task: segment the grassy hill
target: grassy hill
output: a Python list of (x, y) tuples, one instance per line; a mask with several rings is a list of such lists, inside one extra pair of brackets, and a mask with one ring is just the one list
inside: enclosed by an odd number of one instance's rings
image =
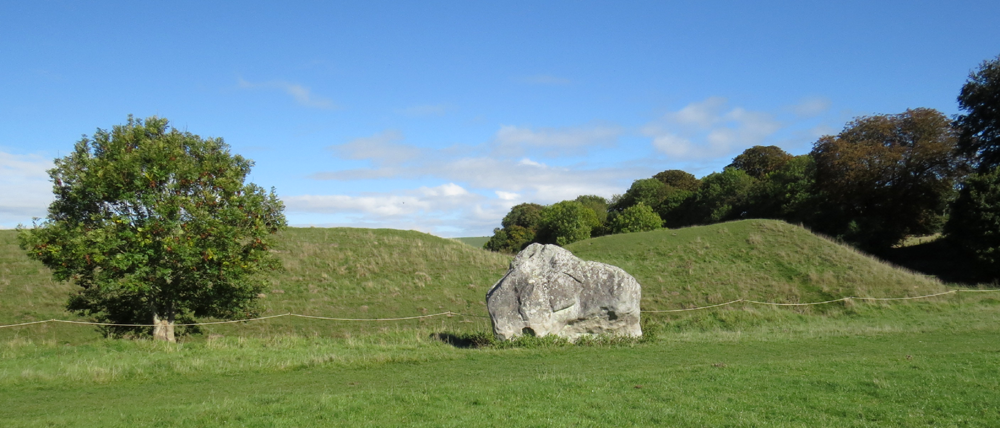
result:
[[(475, 316), (374, 323), (322, 321), (288, 318), (260, 322), (207, 327), (206, 334), (263, 336), (277, 334), (345, 336), (403, 328), (427, 328), (452, 331), (484, 330), (489, 326), (483, 297), (490, 286), (503, 275), (512, 257), (489, 252), (452, 240), (412, 231), (339, 228), (291, 228), (282, 233), (275, 250), (286, 268), (269, 276), (264, 298), (268, 315), (295, 313), (344, 318), (402, 317), (451, 311), (467, 313)], [(787, 223), (769, 220), (749, 220), (700, 227), (608, 236), (582, 241), (567, 247), (580, 257), (618, 265), (636, 277), (643, 286), (643, 310), (674, 309), (720, 303), (741, 298), (778, 302), (810, 302), (849, 296), (897, 297), (927, 294), (945, 290), (944, 285), (935, 279), (900, 270)], [(55, 318), (75, 319), (62, 308), (73, 286), (52, 281), (45, 267), (26, 258), (16, 244), (15, 231), (0, 231), (0, 320), (2, 324)], [(99, 337), (90, 327), (62, 325), (31, 326), (32, 334), (73, 341)], [(799, 313), (831, 310), (827, 307), (797, 308)], [(17, 332), (0, 330), (0, 339)]]
[(906, 271), (814, 234), (802, 227), (775, 220), (746, 220), (698, 227), (607, 236), (578, 242), (566, 247), (578, 256), (619, 266), (630, 273), (643, 285), (643, 309), (667, 309), (709, 305), (740, 299), (790, 303), (824, 301), (848, 296), (893, 297), (925, 295), (946, 290), (944, 284), (933, 278)]
[(472, 246), (478, 248), (482, 248), (489, 241), (490, 237), (488, 235), (483, 237), (467, 237), (453, 238), (456, 240)]

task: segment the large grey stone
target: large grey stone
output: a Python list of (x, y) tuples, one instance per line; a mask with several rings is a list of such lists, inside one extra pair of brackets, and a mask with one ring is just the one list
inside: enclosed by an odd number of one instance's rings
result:
[(496, 337), (501, 340), (509, 340), (524, 333), (542, 336), (553, 334), (574, 341), (584, 335), (608, 334), (638, 337), (642, 335), (639, 321), (641, 289), (637, 281), (622, 269), (607, 264), (580, 260), (567, 250), (554, 245), (532, 244), (519, 253), (512, 262), (508, 271), (487, 293), (487, 304)]

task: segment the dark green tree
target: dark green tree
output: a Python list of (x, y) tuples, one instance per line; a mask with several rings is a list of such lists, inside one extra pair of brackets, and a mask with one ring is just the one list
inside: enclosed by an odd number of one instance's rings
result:
[(576, 201), (563, 201), (546, 207), (543, 211), (537, 241), (543, 243), (563, 246), (590, 237), (591, 227), (595, 220), (593, 211)]
[(538, 204), (530, 203), (523, 203), (512, 207), (501, 223), (503, 227), (494, 229), (494, 235), (484, 244), (484, 248), (491, 251), (511, 253), (517, 253), (529, 244), (535, 241), (544, 207)]
[[(18, 241), (28, 256), (49, 266), (57, 280), (71, 281), (82, 288), (69, 300), (68, 309), (104, 322), (154, 324), (153, 334), (156, 339), (173, 341), (175, 319), (197, 317), (244, 318), (258, 314), (257, 297), (264, 285), (257, 274), (280, 267), (279, 261), (269, 252), (273, 235), (286, 226), (282, 205), (272, 189), (269, 193), (254, 184), (244, 182), (254, 162), (232, 153), (222, 139), (204, 138), (168, 127), (168, 120), (152, 117), (143, 122), (129, 117), (128, 122), (109, 131), (98, 129), (93, 137), (80, 140), (71, 154), (55, 161), (55, 168), (48, 171), (54, 183), (55, 201), (50, 205), (47, 218), (29, 228), (19, 228)], [(109, 332), (122, 333), (131, 329), (112, 327)]]
[(870, 250), (886, 249), (908, 235), (936, 233), (943, 225), (946, 208), (956, 195), (955, 186), (967, 172), (967, 162), (956, 150), (957, 134), (946, 117), (934, 109), (918, 108), (895, 115), (881, 115), (861, 117), (848, 124), (838, 136), (824, 136), (815, 143), (811, 154), (816, 164), (816, 189), (828, 206), (814, 227), (828, 234), (836, 235)]
[(693, 195), (685, 200), (678, 209), (683, 219), (682, 224), (686, 225), (701, 224), (709, 224), (742, 218), (745, 207), (750, 198), (750, 192), (756, 180), (751, 177), (744, 171), (733, 168), (725, 168), (722, 172), (710, 174), (702, 179), (699, 190)]
[(585, 207), (593, 211), (595, 215), (592, 219), (591, 230), (591, 236), (600, 236), (606, 234), (606, 225), (608, 214), (609, 201), (601, 196), (593, 195), (583, 195), (576, 198), (575, 201), (579, 202)]
[(768, 218), (781, 219), (795, 223), (810, 223), (815, 216), (815, 212), (820, 204), (814, 192), (815, 176), (815, 161), (808, 155), (801, 155), (793, 158), (776, 170), (767, 174), (755, 183), (750, 193), (750, 199), (746, 206), (747, 216), (751, 218)]
[(963, 184), (959, 196), (953, 205), (950, 218), (944, 229), (948, 237), (970, 252), (973, 257), (983, 266), (984, 274), (983, 280), (1000, 280), (1000, 167), (993, 170), (970, 175)]
[(761, 179), (766, 175), (781, 168), (784, 164), (791, 160), (792, 156), (777, 146), (753, 146), (734, 158), (733, 162), (728, 166), (743, 171), (755, 179)]
[(523, 203), (514, 206), (506, 216), (502, 220), (501, 225), (506, 228), (516, 225), (531, 230), (536, 230), (541, 219), (541, 213), (544, 208), (542, 205), (531, 203)]
[(612, 233), (625, 233), (649, 231), (658, 229), (662, 227), (662, 221), (658, 214), (650, 207), (641, 202), (636, 205), (627, 208), (613, 217), (609, 225)]
[(665, 170), (654, 175), (652, 178), (660, 181), (665, 184), (674, 188), (684, 190), (690, 192), (694, 192), (698, 190), (700, 183), (700, 181), (691, 174), (681, 170)]
[(957, 116), (954, 124), (959, 130), (959, 147), (968, 154), (975, 156), (981, 172), (990, 171), (1000, 165), (1000, 55), (996, 58), (983, 62), (978, 70), (971, 72), (968, 80), (963, 87), (958, 98), (959, 106), (966, 114)]
[(670, 192), (673, 188), (654, 178), (635, 180), (628, 190), (609, 207), (610, 211), (620, 212), (629, 207), (639, 203), (643, 203), (651, 207), (657, 206)]

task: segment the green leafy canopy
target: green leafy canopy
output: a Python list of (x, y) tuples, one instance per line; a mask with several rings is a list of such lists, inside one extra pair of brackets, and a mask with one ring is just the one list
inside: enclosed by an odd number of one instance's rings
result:
[(245, 180), (254, 162), (232, 153), (222, 139), (204, 138), (168, 127), (168, 121), (154, 116), (144, 121), (129, 117), (127, 124), (114, 127), (110, 132), (98, 129), (94, 135), (80, 140), (71, 154), (55, 161), (55, 168), (49, 171), (54, 184), (55, 201), (50, 205), (48, 217), (29, 228), (19, 228), (19, 243), (29, 256), (52, 268), (55, 279), (72, 281), (82, 288), (71, 298), (67, 309), (108, 322), (148, 324), (155, 316), (173, 321), (175, 316), (248, 317), (260, 312), (255, 299), (264, 285), (255, 279), (260, 272), (278, 268), (280, 263), (268, 252), (271, 236), (286, 226), (282, 205), (273, 190), (269, 192)]

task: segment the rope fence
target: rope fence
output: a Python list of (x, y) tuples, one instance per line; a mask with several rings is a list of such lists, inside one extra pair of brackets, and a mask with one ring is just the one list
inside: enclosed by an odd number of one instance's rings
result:
[[(851, 300), (874, 301), (893, 301), (923, 299), (963, 292), (1000, 292), (1000, 289), (985, 290), (959, 289), (944, 292), (920, 296), (891, 298), (857, 297), (853, 296), (818, 302), (788, 303), (765, 302), (746, 299), (739, 299), (723, 303), (699, 307), (667, 310), (642, 310), (641, 313), (669, 313), (701, 310), (731, 305), (738, 303), (745, 303), (774, 306), (806, 306), (827, 304)], [(286, 317), (293, 317), (331, 321), (354, 322), (382, 322), (421, 319), (443, 316), (451, 317), (455, 316), (488, 318), (484, 316), (445, 311), (433, 314), (406, 317), (386, 318), (339, 318), (289, 313), (238, 320), (175, 324), (174, 327), (230, 324)], [(129, 327), (154, 327), (154, 324), (121, 324), (53, 319), (4, 325), (0, 325), (0, 329), (48, 323), (59, 323), (85, 325)]]

